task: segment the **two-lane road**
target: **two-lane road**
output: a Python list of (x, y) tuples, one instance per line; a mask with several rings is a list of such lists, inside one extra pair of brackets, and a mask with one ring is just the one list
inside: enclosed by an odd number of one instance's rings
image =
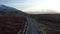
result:
[(33, 18), (27, 18), (28, 22), (27, 33), (28, 34), (39, 34), (38, 30), (35, 25), (33, 20), (31, 19)]

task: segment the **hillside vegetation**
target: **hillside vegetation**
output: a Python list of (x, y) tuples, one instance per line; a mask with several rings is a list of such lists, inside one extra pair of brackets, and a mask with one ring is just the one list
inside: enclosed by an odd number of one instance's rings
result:
[(14, 15), (10, 16), (8, 16), (2, 15), (4, 16), (0, 16), (0, 34), (17, 34), (17, 33), (20, 29), (22, 34), (22, 31), (25, 25), (26, 19), (24, 16), (12, 16)]
[(27, 14), (23, 12), (14, 8), (8, 6), (2, 5), (0, 5), (0, 34), (17, 34), (19, 31), (20, 33), (19, 34), (22, 34), (23, 31), (25, 26), (26, 20), (25, 15)]
[(33, 17), (36, 21), (37, 26), (42, 33), (43, 31), (43, 34), (60, 34), (60, 14), (40, 14), (38, 15), (34, 15), (30, 16)]

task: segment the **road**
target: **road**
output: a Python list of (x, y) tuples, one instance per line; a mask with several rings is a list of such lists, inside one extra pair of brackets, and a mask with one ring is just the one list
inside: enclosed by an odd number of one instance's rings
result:
[(28, 22), (27, 33), (28, 34), (39, 34), (38, 30), (35, 25), (33, 20), (31, 19), (33, 18), (27, 18)]

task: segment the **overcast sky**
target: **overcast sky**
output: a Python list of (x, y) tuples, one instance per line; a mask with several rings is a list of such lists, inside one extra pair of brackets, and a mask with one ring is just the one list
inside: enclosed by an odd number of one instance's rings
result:
[(13, 7), (23, 11), (29, 12), (27, 11), (38, 11), (45, 10), (43, 11), (50, 10), (57, 10), (55, 11), (60, 12), (60, 0), (0, 0), (0, 5), (5, 5)]

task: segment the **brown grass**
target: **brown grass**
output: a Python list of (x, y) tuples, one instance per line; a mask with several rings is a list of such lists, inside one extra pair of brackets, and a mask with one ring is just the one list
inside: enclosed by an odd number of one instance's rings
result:
[(36, 21), (36, 24), (40, 31), (44, 33), (42, 34), (60, 34), (60, 14), (39, 14), (41, 15), (37, 15), (33, 16)]
[(26, 19), (23, 15), (17, 15), (19, 16), (15, 15), (7, 15), (9, 16), (5, 15), (0, 15), (0, 34), (17, 34), (18, 31), (21, 30), (21, 33), (25, 25)]

